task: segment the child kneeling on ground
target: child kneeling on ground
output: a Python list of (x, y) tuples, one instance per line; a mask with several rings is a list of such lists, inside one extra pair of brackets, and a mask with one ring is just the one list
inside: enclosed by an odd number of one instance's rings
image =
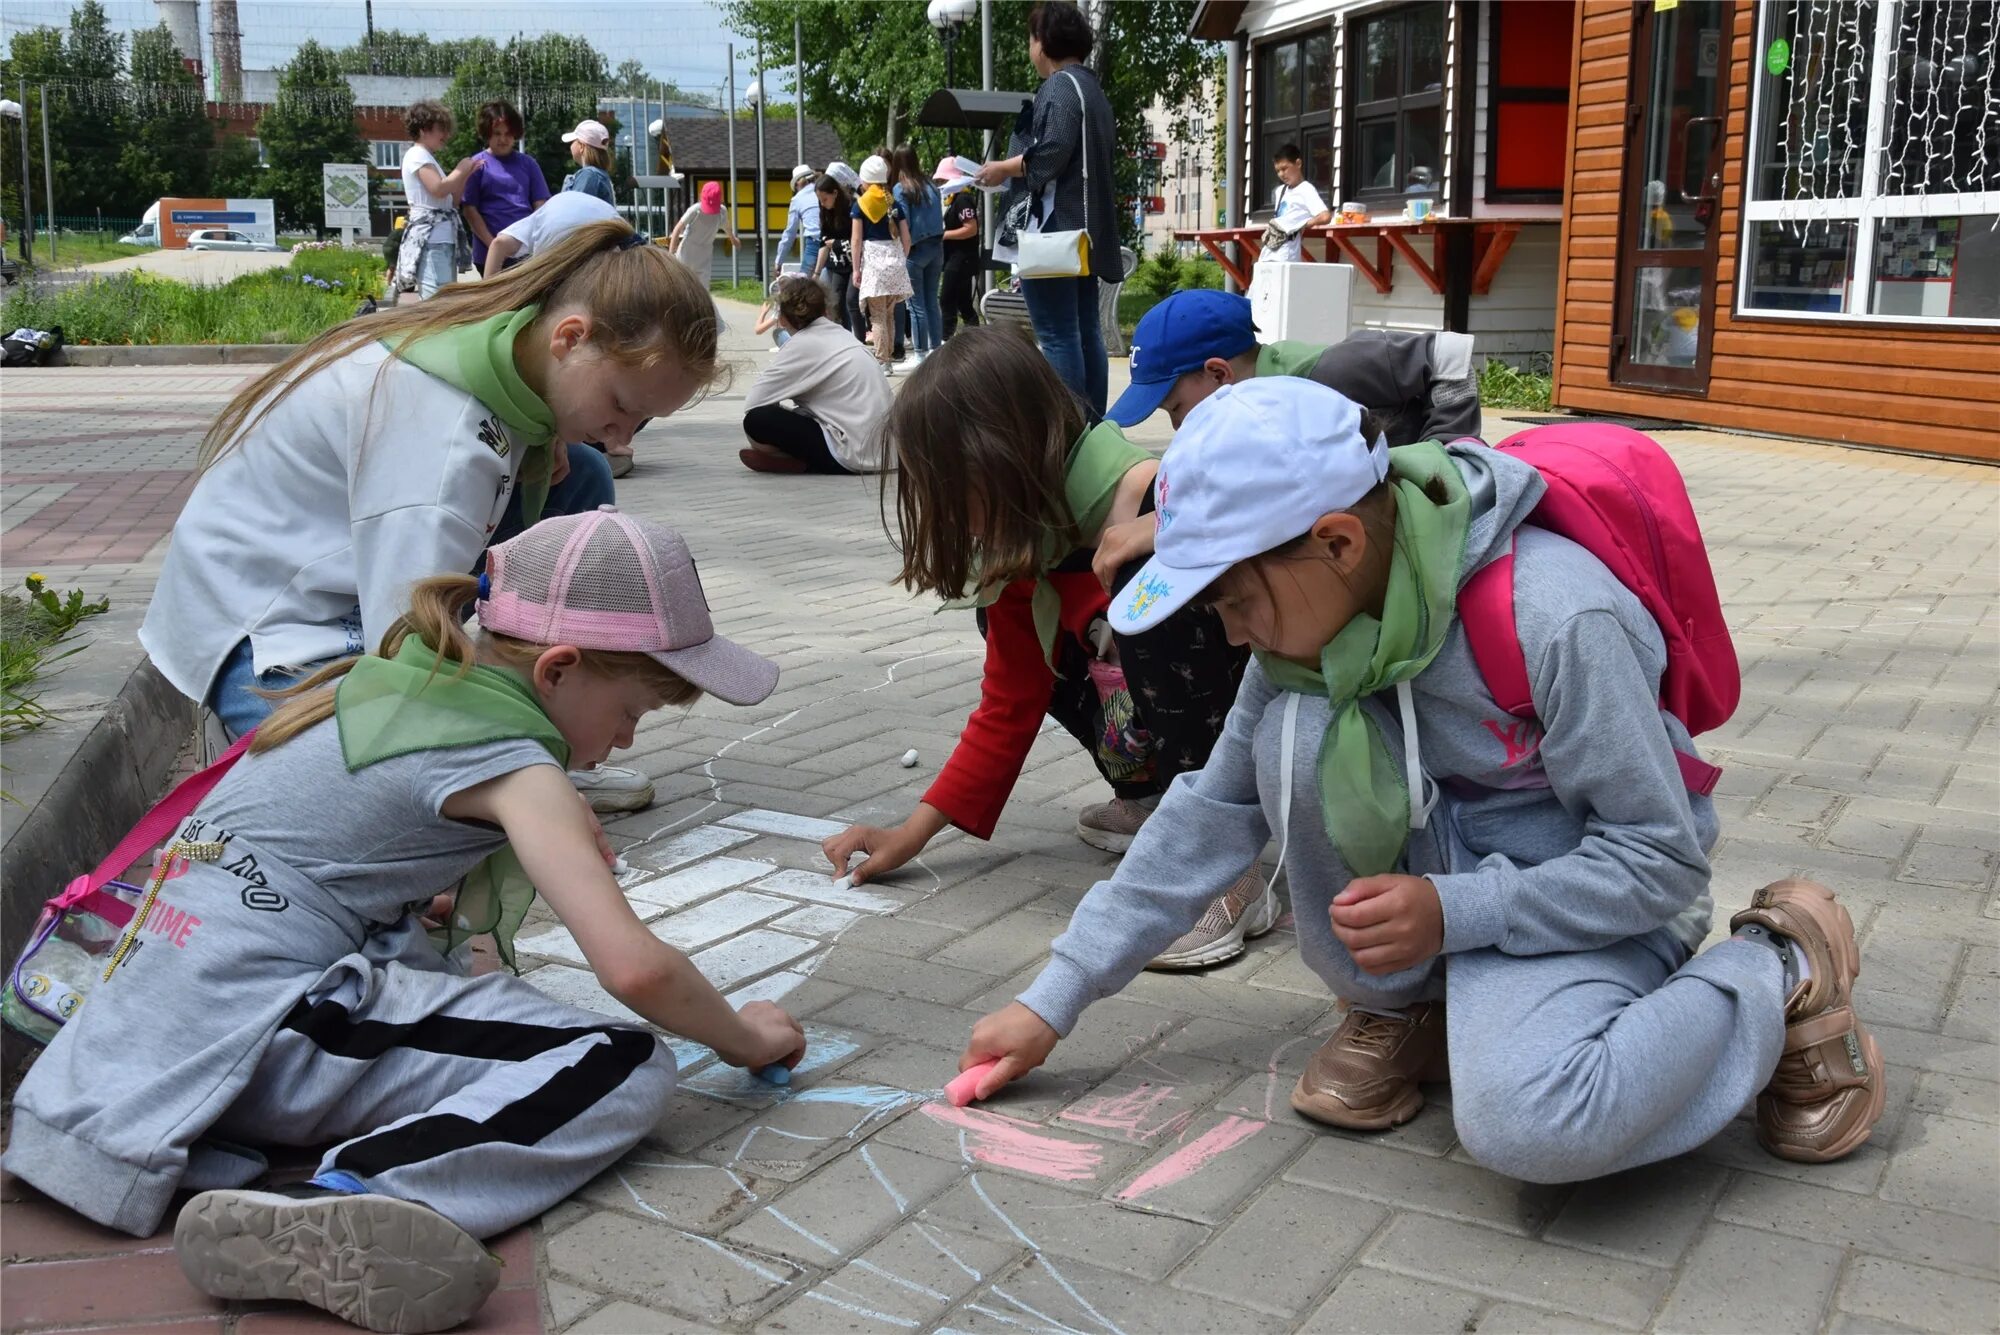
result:
[[(1546, 487), (1535, 467), (1476, 443), (1389, 448), (1360, 434), (1358, 406), (1322, 385), (1283, 376), (1220, 389), (1193, 411), (1160, 465), (1157, 554), (1112, 605), (1113, 628), (1135, 636), (1190, 602), (1207, 602), (1255, 657), (1205, 769), (1178, 777), (1112, 877), (1088, 892), (1033, 985), (975, 1026), (960, 1068), (998, 1059), (975, 1093), (982, 1098), (1041, 1063), (1090, 1002), (1118, 991), (1277, 835), (1293, 901), (1301, 957), (1349, 1007), (1340, 1028), (1310, 1060), (1291, 1097), (1300, 1113), (1343, 1128), (1382, 1129), (1410, 1120), (1423, 1105), (1419, 1082), (1450, 1077), (1457, 1135), (1474, 1160), (1537, 1183), (1587, 1179), (1682, 1153), (1708, 1141), (1755, 1098), (1759, 1138), (1774, 1155), (1809, 1162), (1840, 1158), (1865, 1142), (1884, 1104), (1882, 1055), (1850, 1007), (1859, 958), (1850, 917), (1824, 886), (1792, 879), (1759, 889), (1725, 941), (1695, 954), (1709, 927), (1713, 803), (1689, 791), (1677, 753), (1694, 756), (1687, 729), (1659, 703), (1668, 654), (1654, 614), (1585, 546), (1524, 522)], [(1469, 646), (1459, 594), (1471, 575), (1512, 550), (1516, 628), (1532, 685), (1535, 719), (1522, 721), (1498, 705)]]
[[(676, 533), (608, 510), (549, 520), (490, 550), (486, 575), (423, 579), (377, 655), (334, 663), (294, 689), (163, 854), (183, 869), (135, 919), (107, 975), (30, 1070), (17, 1096), (6, 1169), (95, 1221), (144, 1237), (155, 1231), (176, 1190), (195, 1189), (174, 1230), (181, 1267), (199, 1290), (222, 1299), (300, 1299), (374, 1331), (442, 1331), (470, 1317), (498, 1282), (498, 1262), (478, 1242), (541, 1214), (603, 1170), (657, 1126), (676, 1085), (673, 1053), (646, 1029), (558, 1003), (512, 974), (465, 977), (419, 920), (437, 889), (464, 878), (445, 943), (491, 929), (509, 960), (512, 936), (539, 887), (608, 992), (649, 1022), (708, 1045), (733, 1066), (796, 1065), (806, 1046), (798, 1022), (769, 1002), (734, 1009), (682, 954), (645, 930), (607, 868), (611, 853), (564, 766), (590, 767), (624, 745), (645, 713), (710, 692), (735, 704), (761, 702), (776, 684), (776, 666), (714, 633), (689, 550)], [(265, 1165), (253, 1146), (329, 1143), (315, 1176), (296, 1187), (246, 1190)], [(161, 911), (191, 927), (138, 939), (149, 915)], [(477, 609), (476, 632), (460, 624), (468, 602)]]

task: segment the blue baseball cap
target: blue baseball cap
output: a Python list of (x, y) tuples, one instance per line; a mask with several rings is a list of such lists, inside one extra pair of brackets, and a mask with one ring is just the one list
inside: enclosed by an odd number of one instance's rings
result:
[(1131, 384), (1107, 413), (1119, 426), (1134, 427), (1157, 411), (1180, 375), (1199, 369), (1211, 358), (1231, 359), (1256, 346), (1256, 334), (1248, 298), (1217, 290), (1199, 289), (1175, 293), (1152, 308), (1138, 323), (1132, 339), (1129, 364)]

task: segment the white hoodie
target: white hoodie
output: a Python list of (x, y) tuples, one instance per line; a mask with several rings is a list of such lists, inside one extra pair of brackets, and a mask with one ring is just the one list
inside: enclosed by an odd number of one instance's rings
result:
[(391, 359), (382, 344), (370, 343), (305, 381), (202, 476), (176, 523), (162, 573), (140, 634), (141, 643), (168, 681), (193, 700), (204, 700), (224, 658), (247, 636), (258, 672), (313, 663), (375, 649), (389, 626), (406, 611), (413, 582), (440, 573), (470, 573), (500, 521), (528, 444), (475, 397), (408, 363)]

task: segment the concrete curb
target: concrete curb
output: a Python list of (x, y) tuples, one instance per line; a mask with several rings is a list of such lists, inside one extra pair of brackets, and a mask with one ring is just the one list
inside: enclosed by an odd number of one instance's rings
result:
[(97, 345), (64, 347), (51, 362), (50, 366), (87, 367), (239, 365), (266, 365), (278, 363), (296, 351), (300, 345)]
[[(4, 849), (0, 849), (0, 967), (10, 968), (36, 921), (41, 905), (69, 880), (92, 870), (160, 796), (195, 722), (195, 705), (165, 680), (137, 644), (136, 633), (143, 607), (86, 621), (83, 635), (102, 656), (98, 667), (78, 656), (75, 666), (53, 675), (43, 701), (78, 718), (54, 722), (7, 745), (4, 784), (27, 809), (8, 804)], [(0, 1040), (0, 1066), (10, 1073), (34, 1045), (7, 1030)]]

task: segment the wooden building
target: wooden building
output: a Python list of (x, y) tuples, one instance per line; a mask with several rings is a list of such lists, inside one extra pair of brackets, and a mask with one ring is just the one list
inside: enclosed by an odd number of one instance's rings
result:
[(1558, 406), (1988, 459), (2000, 458), (2000, 138), (1999, 5), (1978, 0), (1582, 0), (1574, 45), (1554, 369)]

